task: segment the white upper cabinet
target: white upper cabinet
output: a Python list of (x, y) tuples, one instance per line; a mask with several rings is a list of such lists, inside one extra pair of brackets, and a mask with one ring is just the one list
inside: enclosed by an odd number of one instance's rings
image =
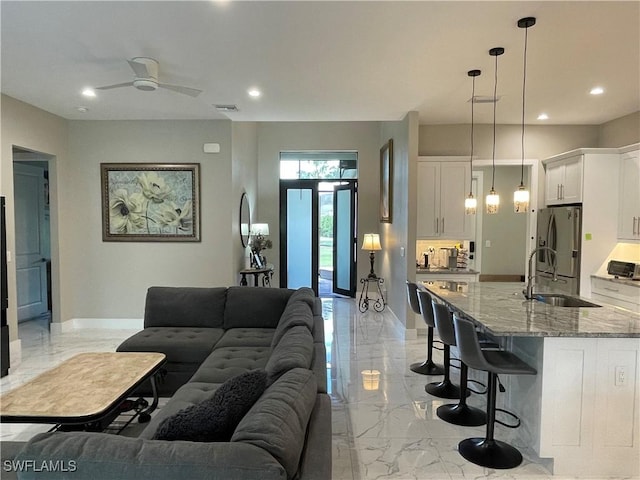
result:
[(622, 240), (640, 240), (640, 151), (637, 150), (621, 154), (620, 175), (619, 206), (618, 231), (618, 237)]
[(582, 202), (583, 164), (583, 155), (577, 155), (572, 157), (562, 159), (546, 163), (545, 202), (547, 206), (578, 203)]
[(457, 161), (437, 161), (421, 158), (418, 163), (417, 170), (417, 238), (442, 238), (460, 240), (471, 238), (471, 223), (465, 214), (464, 201), (467, 195), (471, 180), (471, 171), (469, 162)]

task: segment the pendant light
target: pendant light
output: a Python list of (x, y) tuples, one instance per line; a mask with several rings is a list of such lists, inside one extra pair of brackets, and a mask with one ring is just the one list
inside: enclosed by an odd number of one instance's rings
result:
[(493, 144), (492, 167), (492, 184), (490, 192), (486, 197), (486, 214), (495, 214), (498, 212), (499, 204), (499, 196), (495, 190), (495, 156), (496, 134), (496, 115), (497, 93), (498, 67), (498, 57), (504, 53), (504, 48), (500, 47), (496, 47), (489, 50), (489, 54), (495, 57), (495, 69), (493, 107)]
[(515, 213), (525, 213), (528, 211), (530, 194), (524, 185), (524, 168), (525, 146), (525, 102), (526, 80), (527, 56), (528, 28), (536, 24), (536, 19), (533, 17), (526, 17), (521, 19), (517, 23), (518, 27), (525, 30), (523, 65), (522, 108), (521, 153), (521, 179), (519, 187), (514, 193), (514, 209)]
[[(474, 141), (474, 113), (475, 91), (475, 78), (481, 74), (480, 70), (475, 69), (468, 71), (468, 76), (472, 77), (472, 86), (471, 109), (471, 138), (470, 161), (470, 169), (472, 173), (473, 167)], [(470, 215), (476, 214), (477, 204), (477, 200), (473, 195), (472, 189), (473, 183), (473, 176), (471, 175), (469, 195), (465, 200), (465, 214)]]

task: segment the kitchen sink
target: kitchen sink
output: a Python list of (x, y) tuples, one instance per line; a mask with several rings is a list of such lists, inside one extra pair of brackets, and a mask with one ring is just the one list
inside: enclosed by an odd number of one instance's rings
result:
[(541, 302), (554, 306), (561, 307), (601, 307), (601, 306), (578, 298), (566, 295), (560, 294), (534, 294), (534, 299)]

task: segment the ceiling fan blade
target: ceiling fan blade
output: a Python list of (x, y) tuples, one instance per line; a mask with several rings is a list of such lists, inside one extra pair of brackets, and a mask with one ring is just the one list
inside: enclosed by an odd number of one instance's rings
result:
[(197, 97), (203, 91), (193, 88), (188, 87), (166, 84), (158, 84), (159, 87), (194, 97)]
[(149, 70), (148, 72), (147, 66), (143, 63), (130, 60), (127, 60), (130, 66), (138, 78), (147, 78), (151, 76)]
[(123, 83), (106, 86), (101, 87), (97, 87), (94, 89), (99, 90), (106, 90), (124, 87), (133, 86), (133, 82), (126, 82), (128, 83)]

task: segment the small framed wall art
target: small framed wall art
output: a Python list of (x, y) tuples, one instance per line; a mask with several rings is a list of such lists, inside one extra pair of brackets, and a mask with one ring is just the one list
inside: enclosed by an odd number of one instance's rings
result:
[(103, 241), (168, 242), (200, 241), (200, 195), (199, 164), (110, 163), (102, 163), (101, 168), (102, 220)]
[(393, 140), (389, 139), (387, 143), (380, 149), (380, 222), (385, 223), (392, 223), (392, 200), (393, 196), (392, 192), (393, 178)]

